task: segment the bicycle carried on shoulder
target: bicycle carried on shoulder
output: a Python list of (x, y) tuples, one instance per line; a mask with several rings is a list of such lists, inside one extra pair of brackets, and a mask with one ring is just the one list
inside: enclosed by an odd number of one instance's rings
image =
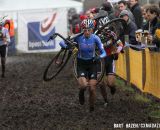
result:
[[(65, 38), (60, 34), (59, 33), (55, 33), (48, 39), (50, 40), (54, 40), (57, 36), (64, 40), (68, 47), (66, 48), (61, 48), (59, 52), (53, 57), (51, 61), (50, 61), (45, 69), (43, 76), (43, 80), (45, 81), (49, 81), (56, 77), (63, 69), (66, 65), (71, 57), (72, 57), (73, 61), (73, 71), (74, 75), (76, 78), (77, 80), (77, 69), (76, 71), (77, 65), (77, 55), (78, 49), (73, 42), (73, 39), (81, 35), (83, 35), (83, 33), (80, 33), (75, 35), (71, 37)], [(100, 59), (97, 63), (98, 72), (98, 76), (97, 78), (98, 84), (101, 81), (104, 75), (105, 69), (105, 64), (103, 59)], [(109, 22), (102, 27), (96, 30), (94, 34), (99, 35), (101, 39), (101, 31), (102, 33), (105, 29), (105, 27), (111, 27), (112, 24), (115, 23), (114, 25), (119, 22), (125, 22), (121, 19), (116, 19)], [(96, 55), (98, 55), (98, 52), (96, 52)]]

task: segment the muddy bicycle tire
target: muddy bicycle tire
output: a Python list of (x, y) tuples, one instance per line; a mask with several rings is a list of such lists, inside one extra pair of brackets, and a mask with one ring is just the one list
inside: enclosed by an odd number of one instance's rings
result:
[(52, 59), (48, 64), (44, 72), (43, 76), (43, 80), (45, 81), (49, 81), (56, 77), (62, 70), (65, 66), (70, 58), (72, 54), (72, 52), (66, 49), (61, 49)]
[(107, 39), (104, 39), (103, 34), (105, 34), (105, 31), (107, 28), (115, 33), (118, 39), (121, 39), (122, 42), (125, 43), (125, 37), (123, 36), (128, 35), (128, 29), (126, 21), (120, 18), (115, 18), (117, 19), (114, 19), (110, 21), (101, 27), (96, 30), (95, 30), (94, 34), (98, 35), (100, 38), (101, 40), (102, 38), (105, 42)]

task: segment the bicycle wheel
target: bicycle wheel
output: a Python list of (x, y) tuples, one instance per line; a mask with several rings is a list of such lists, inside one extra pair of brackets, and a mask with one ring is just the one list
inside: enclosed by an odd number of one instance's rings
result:
[(72, 55), (72, 52), (66, 49), (61, 49), (53, 58), (48, 64), (44, 72), (43, 79), (45, 81), (49, 81), (51, 80), (59, 74), (65, 66), (68, 61), (69, 60), (71, 55)]
[[(100, 83), (104, 75), (105, 71), (105, 64), (104, 59), (101, 59), (97, 61), (97, 84)], [(77, 72), (77, 55), (76, 53), (73, 57), (73, 72), (76, 79), (78, 80), (78, 78), (77, 75), (78, 77)]]

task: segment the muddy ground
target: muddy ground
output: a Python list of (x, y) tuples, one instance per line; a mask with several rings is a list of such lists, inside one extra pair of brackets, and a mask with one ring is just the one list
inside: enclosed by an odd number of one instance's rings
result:
[(85, 105), (81, 106), (78, 101), (78, 90), (77, 83), (74, 77), (72, 72), (71, 65), (68, 65), (61, 75), (55, 79), (49, 82), (44, 82), (42, 79), (44, 70), (52, 55), (34, 54), (20, 54), (13, 56), (9, 56), (7, 62), (6, 78), (4, 79), (0, 78), (0, 130), (82, 130), (80, 129), (89, 130), (104, 130), (110, 128), (114, 128), (114, 123), (123, 123), (125, 128), (125, 123), (160, 123), (160, 119), (152, 118), (148, 117), (150, 112), (158, 108), (150, 107), (154, 104), (158, 104), (158, 102), (146, 103), (135, 100), (135, 92), (125, 91), (119, 86), (117, 88), (117, 93), (113, 96), (111, 95), (108, 88), (109, 105), (106, 107), (103, 106), (103, 100), (97, 87), (97, 98), (94, 112), (90, 113), (88, 109), (88, 93), (86, 93), (86, 100)]

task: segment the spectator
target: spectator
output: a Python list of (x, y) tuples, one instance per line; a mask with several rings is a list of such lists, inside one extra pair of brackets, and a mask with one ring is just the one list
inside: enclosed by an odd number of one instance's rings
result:
[(72, 16), (71, 27), (71, 33), (76, 34), (81, 32), (80, 26), (80, 22), (81, 22), (79, 14), (75, 14)]
[(140, 29), (142, 28), (142, 23), (143, 21), (141, 8), (139, 4), (138, 5), (138, 0), (131, 0), (129, 1), (130, 3), (130, 9), (134, 16), (136, 25), (137, 25), (137, 28)]
[(86, 14), (87, 18), (93, 19), (94, 17), (94, 13), (92, 11), (88, 10), (87, 12), (86, 10)]
[(149, 22), (149, 20), (148, 16), (146, 12), (147, 8), (149, 8), (150, 4), (147, 4), (141, 7), (143, 20), (142, 28), (143, 30), (147, 30)]
[[(160, 48), (160, 34), (159, 36), (160, 30), (160, 18), (158, 17), (159, 15), (159, 10), (158, 6), (154, 5), (151, 5), (146, 11), (148, 18), (149, 22), (147, 30), (149, 30), (150, 34), (149, 37), (149, 41), (152, 41), (153, 44), (156, 44), (157, 47)], [(160, 49), (156, 49), (155, 51), (159, 50)]]
[(123, 10), (122, 12), (121, 10), (120, 17), (120, 18), (124, 19), (127, 23), (127, 26), (129, 38), (129, 43), (134, 45), (138, 44), (137, 43), (135, 36), (135, 32), (137, 29), (137, 28), (136, 24), (132, 21), (130, 20), (128, 11), (127, 10)]
[(114, 14), (116, 18), (119, 17), (120, 12), (119, 7), (119, 5), (117, 3), (114, 7)]
[(77, 12), (75, 8), (70, 8), (68, 11), (68, 19), (69, 29), (68, 27), (69, 31), (69, 35), (75, 34), (80, 32), (80, 26), (79, 25), (81, 21), (80, 18), (80, 16)]
[(102, 5), (102, 9), (106, 11), (107, 11), (109, 19), (114, 19), (115, 17), (114, 11), (112, 6), (111, 3), (106, 1), (106, 3), (105, 1)]
[(73, 19), (72, 17), (77, 14), (77, 12), (75, 8), (70, 8), (68, 11), (68, 20), (69, 24), (71, 24)]
[(127, 6), (127, 2), (123, 0), (122, 0), (118, 2), (118, 6), (120, 11), (127, 10), (129, 14), (129, 18), (133, 21), (135, 22), (135, 19), (132, 13), (128, 7)]

